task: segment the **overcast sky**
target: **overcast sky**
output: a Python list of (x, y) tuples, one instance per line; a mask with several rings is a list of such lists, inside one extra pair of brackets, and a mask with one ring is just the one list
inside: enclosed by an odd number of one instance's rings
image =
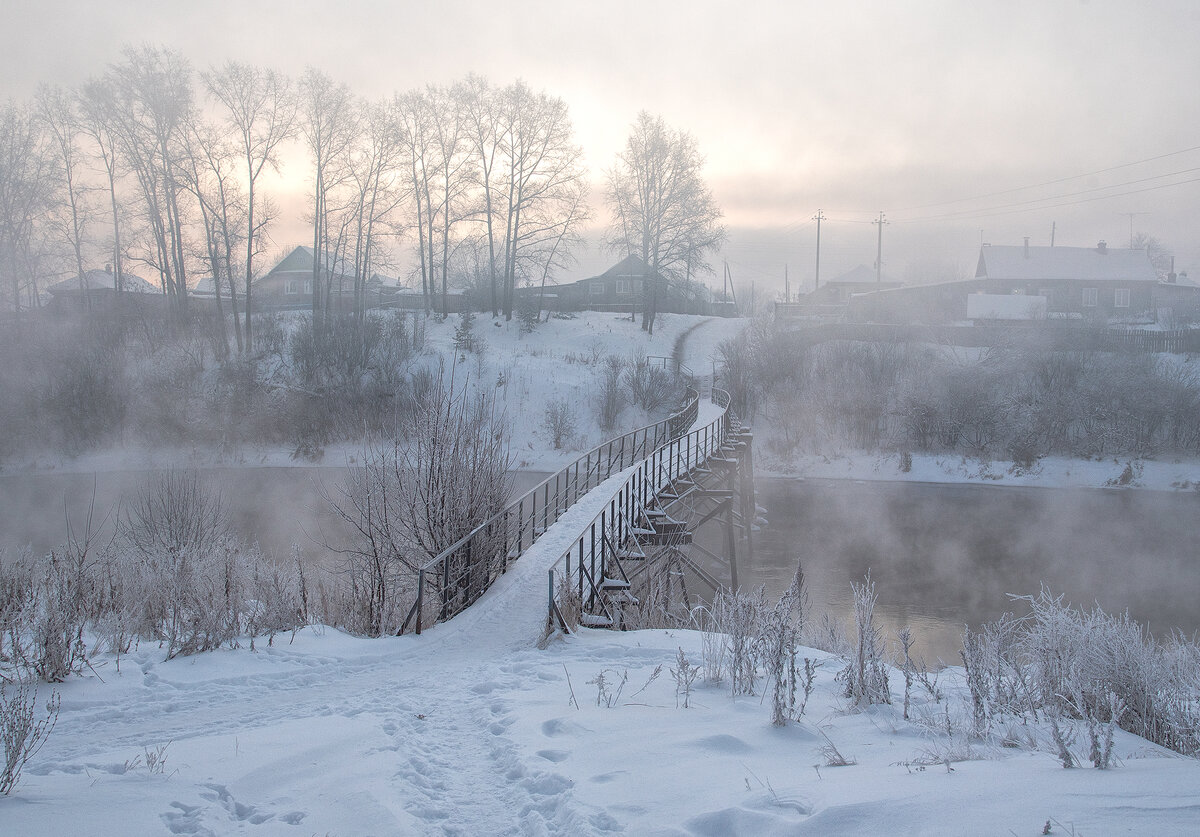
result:
[[(16, 99), (29, 96), (41, 80), (70, 86), (103, 71), (124, 44), (145, 42), (177, 48), (199, 69), (231, 58), (268, 65), (295, 75), (312, 63), (367, 97), (456, 80), (472, 70), (499, 84), (518, 78), (566, 99), (596, 184), (642, 108), (695, 135), (731, 235), (725, 253), (739, 281), (781, 282), (785, 262), (794, 281), (812, 282), (816, 230), (810, 218), (820, 207), (828, 218), (822, 227), (822, 279), (875, 258), (877, 212), (884, 211), (884, 270), (896, 276), (973, 272), (979, 242), (1048, 244), (1053, 223), (1059, 245), (1128, 244), (1131, 212), (1134, 229), (1157, 235), (1200, 275), (1200, 181), (1200, 165), (1200, 3), (1195, 0), (944, 0), (940, 2), (725, 2), (645, 0), (577, 3), (566, 0), (399, 2), (395, 0), (179, 2), (111, 0), (106, 3), (5, 0), (6, 46), (0, 53), (0, 91)], [(276, 239), (300, 228), (302, 207), (284, 208), (288, 220)], [(286, 172), (301, 194), (307, 171), (301, 158)], [(601, 266), (607, 257), (587, 251), (582, 267)]]

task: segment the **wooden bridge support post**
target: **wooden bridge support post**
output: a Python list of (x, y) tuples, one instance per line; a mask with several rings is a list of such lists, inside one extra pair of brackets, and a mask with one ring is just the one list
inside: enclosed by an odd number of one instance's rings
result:
[(757, 508), (755, 496), (752, 445), (752, 434), (746, 433), (742, 438), (745, 443), (739, 469), (741, 514), (745, 528), (744, 532), (747, 542), (747, 553), (749, 561), (753, 562), (753, 527), (757, 517)]
[(726, 536), (726, 544), (730, 567), (730, 588), (735, 594), (739, 589), (737, 566), (736, 541), (733, 502), (728, 502), (725, 524)]

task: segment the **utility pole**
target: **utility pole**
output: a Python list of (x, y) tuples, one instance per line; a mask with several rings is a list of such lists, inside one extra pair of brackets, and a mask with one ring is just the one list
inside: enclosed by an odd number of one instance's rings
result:
[(821, 209), (812, 217), (817, 223), (816, 254), (815, 279), (814, 290), (819, 288), (820, 247), (821, 222), (826, 219)]
[(788, 266), (785, 262), (785, 303), (790, 303), (790, 285), (788, 271)]
[(1052, 249), (1055, 245), (1056, 222), (1052, 222), (1052, 227), (1050, 239), (1050, 246)]
[(1134, 241), (1134, 231), (1133, 220), (1135, 215), (1151, 214), (1148, 212), (1129, 212), (1125, 213), (1119, 213), (1119, 214), (1128, 216), (1130, 221), (1130, 240), (1129, 249), (1132, 250)]
[(878, 238), (876, 266), (877, 274), (877, 284), (881, 284), (882, 252), (882, 228), (887, 223), (884, 213), (880, 211), (878, 220), (870, 222), (878, 226)]

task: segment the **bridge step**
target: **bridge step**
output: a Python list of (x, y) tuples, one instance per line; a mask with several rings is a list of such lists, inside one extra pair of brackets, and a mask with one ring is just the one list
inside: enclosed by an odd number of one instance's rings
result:
[(643, 552), (625, 549), (619, 549), (615, 554), (617, 558), (622, 561), (644, 561), (647, 557)]
[(669, 520), (667, 521), (656, 522), (655, 527), (655, 534), (664, 534), (679, 533), (688, 531), (688, 523), (681, 521)]
[(601, 614), (595, 614), (583, 613), (580, 617), (580, 623), (586, 627), (612, 627), (613, 623), (611, 619)]
[(631, 535), (638, 537), (650, 536), (656, 534), (657, 530), (655, 529), (648, 529), (644, 528), (634, 527), (629, 530)]
[(601, 591), (607, 591), (630, 590), (630, 583), (622, 579), (605, 578), (599, 587)]
[(682, 529), (682, 531), (668, 531), (657, 533), (655, 535), (642, 539), (642, 543), (646, 545), (678, 545), (692, 543), (692, 533)]

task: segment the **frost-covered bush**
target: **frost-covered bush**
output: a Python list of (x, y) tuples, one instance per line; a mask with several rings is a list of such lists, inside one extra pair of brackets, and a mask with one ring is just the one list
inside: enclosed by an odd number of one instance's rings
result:
[(852, 699), (855, 707), (878, 704), (891, 704), (887, 667), (883, 655), (883, 644), (881, 631), (874, 623), (874, 609), (877, 602), (875, 586), (868, 575), (862, 584), (852, 583), (853, 600), (856, 635), (853, 655), (848, 664), (839, 676), (845, 682), (845, 696)]
[[(766, 608), (765, 588), (760, 587), (753, 593), (719, 590), (715, 595), (711, 606), (704, 615), (707, 623), (706, 633), (714, 635), (713, 643), (720, 643), (719, 651), (706, 641), (705, 650), (705, 668), (715, 663), (729, 677), (732, 696), (753, 694), (759, 676), (757, 646), (762, 616)], [(717, 669), (705, 677), (712, 680)]]
[[(808, 608), (808, 601), (802, 566), (798, 564), (792, 583), (772, 609), (763, 611), (758, 631), (758, 655), (772, 689), (772, 723), (780, 727), (797, 715), (797, 692), (805, 690), (804, 667), (797, 668), (797, 648), (800, 643)], [(811, 678), (806, 684), (811, 690)]]
[(1097, 607), (1087, 611), (1068, 606), (1044, 589), (1038, 596), (1023, 597), (1031, 612), (1022, 618), (1007, 615), (965, 636), (964, 659), (975, 724), (978, 728), (1003, 715), (1043, 717), (1059, 730), (1053, 733), (1056, 747), (1075, 735), (1072, 723), (1082, 720), (1088, 732), (1090, 760), (1098, 767), (1107, 766), (1111, 758), (1111, 734), (1116, 726), (1186, 755), (1200, 755), (1200, 645), (1177, 634), (1159, 641), (1126, 614), (1110, 615)]
[(608, 355), (601, 373), (599, 389), (596, 399), (597, 422), (600, 428), (607, 432), (615, 428), (626, 403), (626, 398), (621, 382), (625, 363), (623, 359), (616, 355)]
[(57, 692), (53, 693), (45, 708), (45, 717), (38, 718), (37, 705), (37, 687), (24, 682), (0, 682), (0, 741), (3, 745), (3, 762), (0, 766), (0, 794), (9, 795), (17, 785), (23, 768), (45, 742), (55, 726), (59, 715), (61, 701)]
[(643, 355), (635, 355), (625, 368), (624, 379), (630, 402), (649, 412), (662, 410), (678, 401), (682, 395), (683, 389), (682, 382), (669, 369), (652, 363)]
[(550, 438), (555, 450), (559, 450), (575, 435), (578, 421), (573, 403), (566, 399), (553, 399), (547, 404), (543, 419), (543, 426)]
[[(440, 373), (414, 380), (412, 402), (400, 413), (401, 425), (394, 439), (370, 442), (364, 454), (362, 467), (349, 469), (339, 493), (325, 497), (352, 532), (349, 542), (335, 546), (342, 557), (342, 585), (328, 597), (346, 621), (334, 624), (373, 636), (398, 630), (414, 597), (419, 569), (504, 507), (510, 486), (507, 430), (490, 394), (474, 396), (454, 390)], [(492, 543), (472, 541), (473, 549), (450, 556), (451, 565), (426, 578), (426, 605), (471, 600), (485, 589), (503, 557)]]

